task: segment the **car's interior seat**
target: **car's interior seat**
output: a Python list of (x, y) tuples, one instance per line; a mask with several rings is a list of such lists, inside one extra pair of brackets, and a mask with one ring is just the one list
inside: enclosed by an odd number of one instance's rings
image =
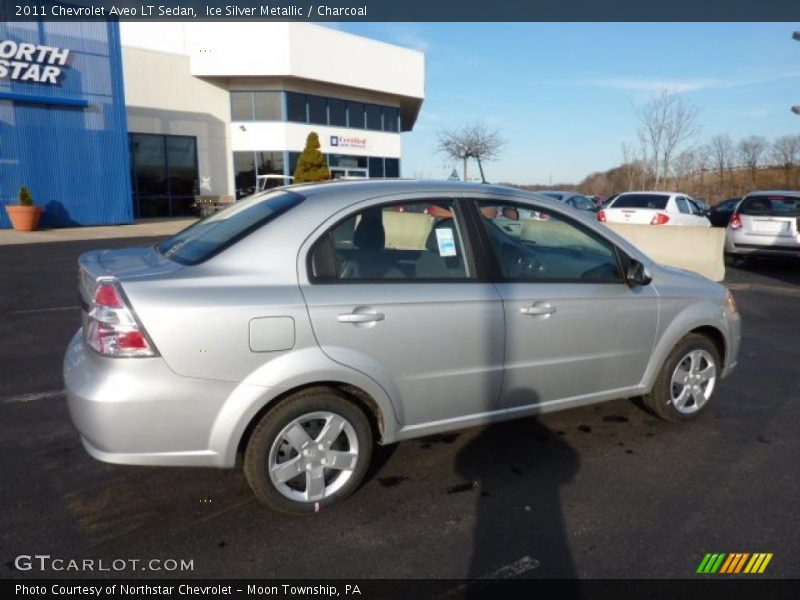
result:
[(383, 222), (384, 211), (380, 206), (363, 212), (355, 227), (353, 238), (353, 244), (355, 251), (352, 256), (352, 265), (345, 265), (342, 275), (343, 278), (376, 279), (391, 278), (402, 278), (406, 275), (394, 265), (386, 250), (386, 234)]

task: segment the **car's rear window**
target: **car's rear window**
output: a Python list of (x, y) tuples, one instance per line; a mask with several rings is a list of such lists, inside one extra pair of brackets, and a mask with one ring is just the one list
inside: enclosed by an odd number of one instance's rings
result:
[(740, 214), (756, 216), (791, 217), (796, 217), (800, 216), (800, 198), (791, 196), (775, 195), (755, 195), (744, 198), (738, 211)]
[(609, 208), (630, 208), (649, 209), (662, 210), (666, 209), (669, 198), (669, 195), (651, 194), (625, 194), (617, 197), (611, 204)]
[(303, 197), (295, 193), (284, 190), (253, 195), (238, 202), (214, 215), (200, 221), (172, 237), (157, 245), (156, 249), (166, 257), (182, 264), (195, 265), (205, 261), (302, 202)]

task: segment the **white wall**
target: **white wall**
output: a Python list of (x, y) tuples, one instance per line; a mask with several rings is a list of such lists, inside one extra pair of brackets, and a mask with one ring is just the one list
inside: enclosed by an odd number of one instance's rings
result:
[(232, 194), (234, 189), (230, 140), (230, 102), (227, 85), (192, 77), (189, 72), (188, 57), (178, 54), (172, 54), (123, 46), (123, 70), (129, 132), (196, 136), (198, 146), (198, 172), (203, 194), (216, 195)]
[[(401, 134), (293, 123), (271, 122), (232, 122), (231, 127), (231, 146), (233, 151), (280, 151), (284, 150), (301, 152), (305, 146), (306, 138), (311, 131), (318, 132), (322, 153), (401, 158)], [(331, 137), (364, 139), (364, 146), (349, 147), (342, 145), (337, 147), (331, 146)]]

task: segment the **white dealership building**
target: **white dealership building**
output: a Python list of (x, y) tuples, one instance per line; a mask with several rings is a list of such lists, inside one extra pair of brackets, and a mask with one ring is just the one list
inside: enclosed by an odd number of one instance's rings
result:
[(401, 132), (412, 130), (424, 99), (424, 55), (420, 52), (311, 24), (250, 22), (124, 22), (120, 24), (125, 100), (131, 164), (133, 208), (136, 217), (184, 215), (195, 195), (242, 196), (251, 193), (258, 183), (274, 180), (264, 175), (291, 175), (310, 131), (316, 131), (334, 177), (399, 177), (401, 172)]

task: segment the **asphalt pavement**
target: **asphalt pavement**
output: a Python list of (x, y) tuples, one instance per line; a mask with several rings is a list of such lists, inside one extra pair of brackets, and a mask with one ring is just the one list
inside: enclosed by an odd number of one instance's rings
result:
[(401, 443), (378, 451), (366, 484), (345, 503), (304, 519), (272, 513), (254, 500), (240, 471), (113, 466), (94, 461), (84, 452), (66, 411), (60, 364), (67, 342), (79, 325), (75, 258), (87, 249), (155, 243), (151, 237), (0, 246), (0, 577), (63, 576), (60, 572), (16, 571), (14, 559), (22, 553), (67, 558), (192, 560), (193, 571), (181, 573), (124, 570), (118, 575), (216, 577), (372, 577), (403, 578), (521, 577), (690, 578), (707, 552), (767, 552), (775, 554), (764, 576), (800, 578), (800, 435), (800, 367), (800, 263), (760, 262), (728, 270), (728, 278), (743, 315), (743, 340), (738, 371), (722, 382), (711, 408), (695, 422), (679, 425), (660, 422), (627, 399), (546, 416)]

